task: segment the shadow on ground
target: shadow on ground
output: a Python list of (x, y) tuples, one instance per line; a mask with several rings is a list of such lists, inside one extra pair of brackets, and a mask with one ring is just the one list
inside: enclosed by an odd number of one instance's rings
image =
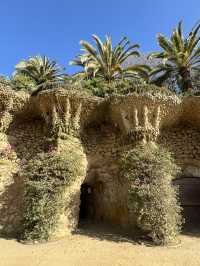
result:
[(182, 214), (184, 218), (185, 222), (184, 222), (182, 231), (182, 235), (185, 235), (193, 237), (200, 237), (200, 208), (198, 207), (187, 207), (183, 209), (183, 214)]
[(108, 241), (112, 241), (118, 243), (126, 242), (128, 243), (137, 244), (136, 238), (130, 236), (130, 232), (129, 234), (123, 231), (120, 228), (111, 226), (110, 225), (100, 224), (95, 223), (88, 221), (84, 221), (80, 223), (78, 229), (72, 234), (87, 236), (91, 238), (100, 240), (101, 241), (107, 240)]
[[(103, 224), (99, 224), (89, 221), (84, 221), (82, 222), (81, 222), (78, 228), (73, 234), (87, 236), (93, 239), (97, 239), (101, 241), (105, 240), (114, 242), (119, 243), (130, 243), (136, 245), (140, 244), (147, 245), (145, 244), (146, 242), (148, 247), (151, 243), (151, 245), (154, 246), (151, 240), (147, 237), (133, 234), (131, 237), (130, 232), (124, 232), (121, 228), (115, 227), (108, 225)], [(200, 238), (200, 225), (193, 224), (189, 224), (189, 225), (184, 226), (183, 231), (182, 229), (181, 235), (186, 236), (194, 237), (196, 238)]]
[(197, 225), (183, 228), (183, 230), (181, 234), (184, 235), (194, 237), (198, 237), (199, 239), (200, 235), (200, 223), (197, 227)]

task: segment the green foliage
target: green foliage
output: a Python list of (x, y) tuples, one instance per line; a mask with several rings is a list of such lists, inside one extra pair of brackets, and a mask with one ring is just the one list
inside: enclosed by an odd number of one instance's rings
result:
[(16, 74), (12, 77), (11, 81), (11, 85), (14, 90), (19, 91), (23, 91), (21, 90), (25, 91), (32, 92), (37, 88), (36, 84), (33, 79), (26, 75), (22, 74)]
[(121, 78), (124, 78), (137, 75), (138, 72), (145, 77), (149, 68), (147, 65), (134, 65), (126, 67), (121, 66), (127, 59), (131, 57), (140, 55), (138, 51), (139, 45), (135, 44), (131, 45), (129, 40), (125, 37), (120, 40), (114, 48), (113, 46), (111, 37), (106, 36), (104, 43), (97, 35), (92, 35), (95, 42), (95, 46), (85, 41), (81, 41), (80, 44), (82, 45), (84, 53), (77, 56), (74, 60), (70, 62), (71, 65), (75, 65), (83, 67), (84, 71), (85, 77), (89, 79), (95, 77), (103, 79), (109, 83), (114, 80)]
[(145, 80), (141, 78), (128, 79), (122, 80), (124, 79), (114, 81), (107, 83), (108, 82), (101, 80), (103, 79), (94, 78), (86, 80), (81, 78), (80, 76), (75, 76), (77, 77), (69, 78), (65, 83), (65, 85), (66, 89), (70, 90), (75, 90), (79, 92), (80, 93), (84, 93), (87, 95), (93, 95), (99, 97), (104, 97), (109, 96), (115, 94), (122, 95), (126, 95), (130, 93), (142, 94), (145, 93), (150, 93), (153, 95), (158, 93), (164, 95), (174, 95), (175, 93), (166, 88), (157, 86), (152, 84), (146, 84)]
[(99, 97), (106, 97), (108, 95), (112, 95), (110, 94), (114, 93), (115, 89), (113, 86), (113, 82), (108, 84), (108, 83), (102, 80), (95, 78), (93, 78), (89, 80), (82, 80), (80, 84), (79, 84), (83, 89), (85, 91), (92, 95)]
[(8, 78), (2, 75), (0, 75), (0, 87), (1, 85), (6, 86), (11, 86), (10, 81)]
[(60, 214), (63, 210), (64, 206), (64, 199), (63, 195), (67, 186), (76, 179), (76, 177), (80, 175), (80, 168), (79, 164), (81, 159), (78, 155), (72, 152), (71, 153), (57, 154), (54, 151), (49, 153), (43, 153), (32, 159), (24, 169), (21, 175), (25, 177), (24, 202), (24, 225), (22, 237), (26, 240), (32, 241), (33, 240), (48, 240), (52, 235), (56, 228)]
[(150, 235), (155, 244), (165, 245), (175, 241), (176, 237), (180, 231), (182, 219), (180, 214), (181, 210), (178, 200), (178, 193), (177, 188), (172, 185), (172, 179), (175, 178), (179, 170), (175, 164), (169, 152), (163, 148), (150, 144), (143, 146), (139, 146), (127, 152), (122, 156), (121, 165), (121, 176), (127, 180), (129, 184), (128, 199), (128, 207), (132, 218), (137, 220), (136, 221), (137, 226), (144, 232)]
[(49, 60), (46, 56), (42, 57), (43, 56), (34, 56), (36, 57), (31, 57), (26, 61), (22, 61), (18, 64), (17, 64), (15, 68), (16, 70), (15, 75), (23, 75), (31, 79), (35, 85), (36, 89), (33, 93), (33, 95), (35, 95), (39, 92), (43, 90), (45, 90), (57, 87), (58, 85), (62, 84), (63, 80), (63, 74), (61, 69), (59, 65), (54, 61)]
[(158, 85), (163, 85), (164, 82), (170, 78), (175, 79), (178, 85), (182, 92), (186, 92), (189, 90), (193, 89), (192, 74), (200, 71), (200, 49), (199, 44), (200, 40), (199, 36), (200, 24), (199, 22), (190, 32), (187, 37), (184, 37), (182, 26), (182, 22), (180, 22), (175, 30), (174, 29), (171, 35), (171, 38), (169, 39), (164, 36), (159, 34), (157, 38), (162, 51), (153, 53), (149, 57), (154, 58), (162, 59), (163, 62), (159, 64), (151, 71), (150, 75), (152, 78), (151, 82), (153, 82)]

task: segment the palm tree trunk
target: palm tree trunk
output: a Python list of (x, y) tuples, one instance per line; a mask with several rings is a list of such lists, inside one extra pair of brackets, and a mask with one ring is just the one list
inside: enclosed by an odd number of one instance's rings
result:
[(180, 74), (183, 80), (183, 84), (182, 89), (183, 92), (188, 92), (192, 91), (193, 87), (192, 83), (191, 76), (189, 69), (186, 67), (184, 67), (180, 69)]

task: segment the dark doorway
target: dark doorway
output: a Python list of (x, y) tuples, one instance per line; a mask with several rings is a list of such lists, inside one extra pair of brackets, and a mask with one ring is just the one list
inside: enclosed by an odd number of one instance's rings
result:
[(183, 217), (185, 220), (184, 231), (194, 231), (198, 229), (200, 225), (200, 177), (184, 177), (179, 179), (178, 178), (175, 182), (179, 187), (180, 198), (180, 202), (183, 209), (182, 213)]
[(94, 188), (86, 183), (81, 186), (80, 206), (79, 221), (79, 222), (87, 220), (92, 220), (94, 217)]

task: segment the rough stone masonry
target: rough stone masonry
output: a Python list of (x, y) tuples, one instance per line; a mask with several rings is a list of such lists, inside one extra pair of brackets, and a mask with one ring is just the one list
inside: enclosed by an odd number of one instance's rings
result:
[(14, 92), (8, 87), (0, 87), (0, 233), (8, 235), (14, 235), (18, 233), (22, 225), (23, 197), (23, 180), (20, 176), (20, 169), (32, 158), (46, 149), (46, 141), (50, 132), (57, 137), (57, 148), (64, 151), (68, 149), (69, 139), (83, 155), (85, 167), (85, 175), (81, 177), (66, 191), (67, 195), (66, 208), (60, 220), (60, 224), (55, 237), (67, 235), (77, 227), (79, 219), (81, 184), (87, 184), (92, 190), (93, 195), (92, 206), (88, 210), (90, 216), (96, 221), (120, 226), (127, 230), (131, 229), (132, 222), (128, 214), (126, 194), (127, 187), (119, 182), (118, 175), (119, 170), (118, 159), (122, 152), (132, 148), (139, 142), (145, 143), (150, 141), (164, 145), (172, 152), (177, 163), (182, 169), (182, 177), (190, 177), (189, 181), (200, 177), (200, 98), (191, 96), (185, 97), (145, 94), (140, 95), (132, 94), (125, 96), (113, 96), (103, 99), (95, 97), (84, 96), (62, 89), (45, 91), (36, 96), (32, 97), (23, 92)]

